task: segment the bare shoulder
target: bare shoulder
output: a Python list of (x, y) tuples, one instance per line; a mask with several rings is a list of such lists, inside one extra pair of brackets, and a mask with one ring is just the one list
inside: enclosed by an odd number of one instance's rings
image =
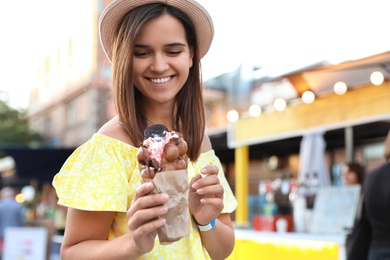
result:
[(212, 146), (209, 136), (206, 134), (204, 134), (204, 136), (201, 146), (201, 153), (204, 153), (208, 151), (212, 150)]
[(101, 127), (98, 131), (98, 133), (113, 138), (131, 145), (134, 145), (130, 139), (128, 135), (121, 125), (121, 124), (117, 116), (116, 116), (110, 120)]

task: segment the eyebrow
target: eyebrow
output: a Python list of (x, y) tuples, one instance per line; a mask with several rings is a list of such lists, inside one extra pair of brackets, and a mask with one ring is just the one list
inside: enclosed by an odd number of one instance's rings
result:
[[(180, 46), (184, 47), (187, 45), (179, 42), (174, 42), (176, 43), (172, 43), (164, 45), (164, 47), (173, 47)], [(140, 44), (135, 44), (135, 48), (145, 48), (149, 47), (148, 45)]]

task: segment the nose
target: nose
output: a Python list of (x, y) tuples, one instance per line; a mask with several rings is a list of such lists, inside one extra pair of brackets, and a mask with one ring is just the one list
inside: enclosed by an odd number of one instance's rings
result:
[(169, 65), (167, 59), (168, 58), (161, 54), (155, 54), (153, 58), (151, 66), (151, 70), (155, 72), (162, 72), (166, 71), (169, 67)]

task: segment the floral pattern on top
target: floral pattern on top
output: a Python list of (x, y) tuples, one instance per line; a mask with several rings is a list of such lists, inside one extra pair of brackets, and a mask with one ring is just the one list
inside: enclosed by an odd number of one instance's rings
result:
[[(58, 204), (72, 208), (91, 211), (117, 211), (109, 234), (109, 240), (129, 232), (126, 213), (133, 198), (136, 189), (141, 183), (140, 172), (136, 156), (139, 148), (135, 147), (113, 138), (100, 134), (94, 134), (92, 138), (76, 149), (66, 161), (59, 172), (54, 176), (53, 183), (59, 198)], [(167, 245), (160, 245), (157, 238), (153, 250), (147, 254), (143, 255), (140, 259), (187, 259), (191, 260), (210, 259), (207, 252), (202, 246), (198, 229), (192, 219), (189, 235), (174, 243)], [(224, 208), (222, 213), (231, 213), (237, 208), (237, 202), (223, 172), (221, 164), (213, 149), (201, 154), (197, 162), (188, 164), (189, 181), (206, 165), (217, 165), (220, 170), (218, 174), (220, 181), (224, 188)]]

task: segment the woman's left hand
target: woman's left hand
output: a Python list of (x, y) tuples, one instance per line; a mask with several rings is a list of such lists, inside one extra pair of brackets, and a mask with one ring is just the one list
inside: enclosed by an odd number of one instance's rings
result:
[(198, 173), (191, 181), (189, 187), (189, 199), (188, 197), (190, 211), (194, 218), (197, 223), (201, 225), (206, 225), (218, 217), (224, 207), (223, 200), (224, 189), (219, 180), (218, 175), (219, 170), (217, 166), (212, 165), (204, 167), (201, 171), (204, 176)]

